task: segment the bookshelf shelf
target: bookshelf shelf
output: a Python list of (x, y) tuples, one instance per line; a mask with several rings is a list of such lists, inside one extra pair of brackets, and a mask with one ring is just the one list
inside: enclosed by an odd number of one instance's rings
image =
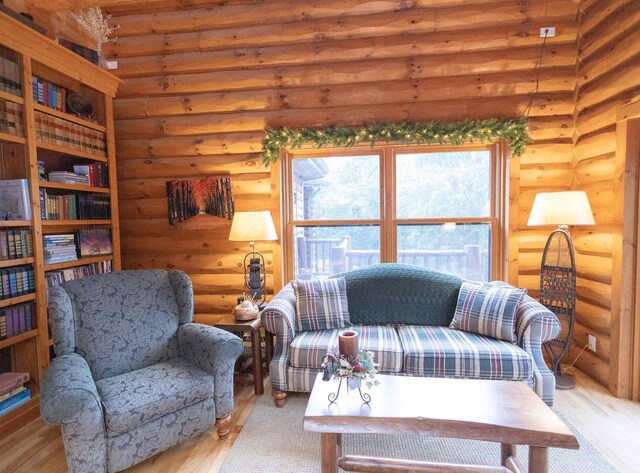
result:
[(32, 225), (32, 221), (30, 220), (0, 220), (0, 228), (4, 228), (25, 227), (31, 227)]
[(102, 156), (94, 154), (83, 152), (82, 151), (69, 148), (48, 143), (38, 142), (36, 148), (44, 150), (52, 151), (75, 157), (101, 162), (107, 162), (109, 161), (107, 157)]
[(73, 226), (96, 225), (111, 225), (112, 220), (108, 219), (99, 219), (95, 220), (42, 220), (42, 227), (65, 226)]
[(0, 415), (0, 419), (2, 419), (2, 422), (8, 422), (12, 419), (16, 418), (37, 407), (39, 402), (39, 394), (32, 394), (31, 399), (24, 404), (2, 415)]
[(12, 337), (4, 340), (0, 341), (0, 350), (16, 344), (35, 337), (39, 334), (37, 328), (32, 330), (28, 331)]
[(111, 191), (107, 188), (95, 187), (86, 185), (78, 184), (68, 184), (44, 181), (40, 181), (39, 185), (41, 188), (56, 189), (83, 192), (98, 193), (109, 194)]
[(76, 260), (65, 262), (44, 265), (45, 271), (58, 270), (73, 267), (89, 264), (102, 262), (112, 260), (114, 255), (102, 255), (104, 256), (81, 257)]
[(27, 264), (31, 264), (35, 261), (33, 257), (29, 257), (27, 258), (16, 259), (6, 260), (0, 261), (0, 268), (4, 268), (21, 265)]
[(34, 104), (34, 109), (41, 112), (69, 121), (73, 122), (80, 125), (102, 132), (106, 132), (106, 128), (96, 123), (86, 120), (80, 118), (70, 114), (56, 110), (38, 103)]
[(2, 99), (13, 102), (19, 104), (24, 104), (24, 99), (21, 97), (4, 91), (0, 91), (0, 99)]
[[(0, 262), (0, 268), (9, 268), (15, 265), (28, 264), (33, 266), (36, 292), (0, 301), (0, 308), (26, 303), (33, 303), (32, 318), (34, 329), (0, 343), (0, 367), (10, 366), (12, 371), (29, 373), (32, 400), (0, 417), (0, 439), (5, 437), (38, 416), (40, 384), (51, 358), (47, 300), (47, 279), (44, 272), (94, 263), (96, 271), (107, 270), (119, 271), (121, 267), (115, 138), (113, 100), (122, 81), (115, 76), (8, 16), (0, 14), (0, 45), (3, 49), (2, 57), (17, 65), (19, 77), (15, 80), (23, 85), (20, 97), (0, 90), (0, 98), (10, 104), (20, 104), (10, 109), (21, 109), (15, 115), (22, 126), (24, 137), (0, 134), (0, 162), (0, 179), (27, 179), (32, 221), (0, 221), (0, 230), (13, 229), (27, 229), (31, 232), (34, 257)], [(113, 255), (85, 257), (74, 261), (48, 265), (44, 264), (44, 235), (77, 233), (82, 230), (95, 230), (97, 234), (110, 232)], [(54, 84), (69, 93), (78, 94), (90, 100), (94, 107), (96, 122), (50, 108), (33, 98), (33, 77), (38, 82)], [(86, 220), (41, 220), (41, 194), (54, 198), (43, 203), (57, 203), (58, 194), (64, 196), (61, 200), (76, 198), (77, 209), (93, 200), (109, 206), (111, 218)], [(39, 161), (43, 161), (45, 169), (70, 172), (77, 166), (94, 165), (94, 172), (98, 169), (98, 177), (108, 182), (109, 188), (39, 181)], [(52, 127), (55, 139), (66, 133), (70, 141), (50, 141)], [(100, 147), (103, 154), (93, 154), (88, 141)], [(85, 215), (109, 215), (104, 212)], [(2, 118), (7, 118), (3, 107)], [(70, 147), (73, 141), (80, 144)], [(104, 162), (108, 166), (96, 166)], [(90, 271), (77, 271), (84, 274)]]
[(32, 301), (36, 299), (36, 293), (32, 293), (8, 299), (0, 300), (0, 308), (6, 307)]
[(0, 132), (0, 141), (6, 141), (21, 144), (26, 144), (26, 138), (22, 136), (14, 135)]

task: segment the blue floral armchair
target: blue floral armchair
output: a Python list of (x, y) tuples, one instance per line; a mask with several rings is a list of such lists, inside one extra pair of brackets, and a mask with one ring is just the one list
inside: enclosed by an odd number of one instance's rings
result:
[(116, 472), (127, 468), (170, 447), (206, 431), (215, 423), (220, 439), (228, 436), (233, 405), (233, 367), (242, 350), (241, 340), (233, 334), (193, 322), (193, 292), (191, 280), (181, 271), (140, 270), (103, 274), (65, 283), (49, 292), (49, 314), (56, 355), (43, 379), (41, 391), (41, 415), (47, 422), (61, 425), (68, 465), (70, 472)]

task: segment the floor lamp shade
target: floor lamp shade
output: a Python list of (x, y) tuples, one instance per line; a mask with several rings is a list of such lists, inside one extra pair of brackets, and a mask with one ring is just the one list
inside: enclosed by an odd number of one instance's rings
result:
[(255, 250), (255, 241), (272, 241), (277, 240), (277, 235), (270, 212), (268, 211), (247, 211), (241, 212), (234, 212), (234, 215), (229, 236), (229, 241), (248, 241), (251, 247), (251, 251), (246, 254), (244, 260), (244, 294), (245, 298), (250, 297), (253, 301), (264, 302), (266, 295), (266, 280), (265, 261), (263, 255)]
[(581, 191), (540, 193), (536, 196), (528, 222), (528, 226), (560, 225), (549, 236), (543, 253), (540, 272), (540, 302), (557, 315), (562, 329), (556, 338), (545, 343), (544, 346), (550, 358), (553, 371), (555, 375), (557, 389), (571, 389), (576, 386), (573, 378), (563, 375), (561, 369), (562, 358), (566, 355), (571, 345), (575, 320), (576, 288), (576, 272), (574, 251), (571, 237), (567, 225), (594, 225), (595, 223), (586, 193)]

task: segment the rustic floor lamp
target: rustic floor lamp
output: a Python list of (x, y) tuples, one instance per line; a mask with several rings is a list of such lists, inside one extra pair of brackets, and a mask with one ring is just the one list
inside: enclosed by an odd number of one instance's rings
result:
[(570, 349), (575, 321), (576, 285), (576, 270), (573, 243), (568, 229), (568, 225), (596, 225), (593, 216), (586, 193), (582, 191), (540, 193), (536, 195), (527, 226), (536, 226), (559, 225), (549, 236), (542, 256), (540, 282), (540, 302), (556, 314), (561, 323), (561, 331), (555, 339), (544, 344), (551, 361), (553, 371), (556, 377), (556, 389), (573, 389), (576, 383), (572, 377), (562, 374), (561, 369), (562, 358)]
[(265, 261), (263, 255), (255, 249), (255, 241), (273, 241), (278, 239), (270, 211), (235, 211), (229, 235), (229, 241), (242, 241), (249, 242), (251, 249), (244, 257), (244, 297), (247, 299), (251, 298), (257, 304), (264, 302), (266, 295), (266, 280)]

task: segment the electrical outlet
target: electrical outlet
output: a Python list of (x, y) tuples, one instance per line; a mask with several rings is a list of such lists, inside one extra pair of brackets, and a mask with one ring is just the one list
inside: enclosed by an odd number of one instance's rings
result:
[(118, 68), (118, 62), (115, 60), (110, 60), (106, 62), (107, 68), (109, 70), (119, 69)]
[(597, 339), (594, 335), (588, 334), (588, 347), (590, 351), (596, 352), (596, 345)]
[(556, 28), (554, 27), (544, 27), (540, 28), (540, 37), (544, 38), (545, 36), (548, 38), (555, 37), (556, 35)]

